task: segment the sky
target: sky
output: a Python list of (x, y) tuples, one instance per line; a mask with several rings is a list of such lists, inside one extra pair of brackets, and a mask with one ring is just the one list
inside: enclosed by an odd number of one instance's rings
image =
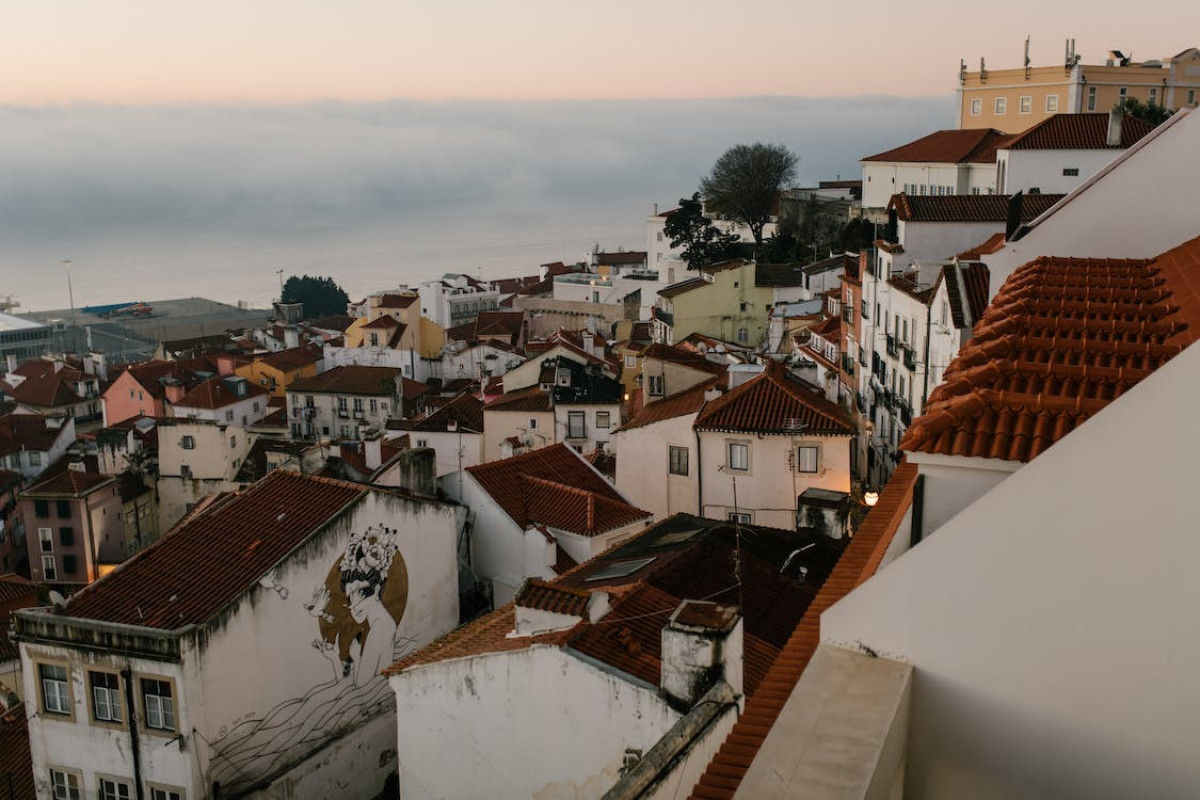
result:
[(861, 175), (858, 159), (954, 124), (954, 88), (959, 58), (996, 69), (1018, 65), (1027, 33), (1034, 63), (1057, 63), (1069, 35), (1086, 61), (1099, 61), (1110, 47), (1144, 58), (1169, 55), (1200, 42), (1179, 39), (1174, 31), (1200, 29), (1200, 8), (1174, 0), (1155, 5), (1157, 23), (1113, 29), (1128, 7), (1108, 0), (1047, 4), (1013, 0), (1004, 9), (955, 5), (952, 19), (930, 0), (823, 4), (750, 0), (733, 5), (702, 0), (575, 2), (470, 0), (420, 5), (400, 0), (105, 0), (3, 0), (0, 11), (0, 295), (17, 294), (25, 309), (66, 308), (68, 292), (60, 260), (70, 258), (76, 304), (198, 296), (263, 305), (278, 291), (277, 271), (331, 275), (356, 296), (456, 270), (493, 276), (532, 273), (540, 262), (580, 259), (590, 247), (643, 249), (647, 215), (688, 195), (726, 147), (758, 141), (784, 144), (800, 157), (798, 184)]
[(91, 0), (6, 0), (0, 7), (0, 48), (4, 65), (3, 99), (10, 103), (37, 104), (82, 101), (101, 103), (219, 102), (290, 103), (326, 98), (348, 101), (482, 99), (492, 100), (698, 98), (764, 95), (841, 96), (884, 94), (931, 96), (953, 91), (959, 58), (975, 66), (982, 55), (992, 68), (1019, 67), (1027, 34), (1034, 63), (1058, 63), (1066, 37), (1074, 37), (1085, 61), (1099, 60), (1113, 47), (1142, 59), (1168, 56), (1198, 42), (1179, 39), (1200, 29), (1200, 7), (1185, 0), (1160, 1), (1140, 22), (1125, 23), (1131, 6), (1115, 0), (1009, 0), (1002, 9), (986, 4), (948, 4), (941, 0), (909, 0), (905, 2), (803, 3), (792, 0), (743, 0), (735, 4), (705, 0), (456, 0), (452, 3), (415, 3), (404, 0)]

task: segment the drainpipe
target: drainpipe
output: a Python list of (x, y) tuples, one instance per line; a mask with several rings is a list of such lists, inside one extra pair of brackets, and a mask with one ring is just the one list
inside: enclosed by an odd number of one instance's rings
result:
[[(698, 502), (697, 511), (697, 516), (702, 517), (704, 516), (703, 510), (704, 506), (703, 501), (703, 476), (701, 450), (701, 442), (700, 433), (694, 426), (693, 430), (696, 442), (697, 462), (697, 498)], [(707, 403), (701, 405), (701, 412)], [(699, 411), (696, 416), (699, 417)]]
[(90, 583), (98, 578), (98, 558), (93, 533), (92, 522), (90, 512), (89, 495), (83, 496), (83, 519), (85, 527), (85, 535), (87, 539), (87, 548), (90, 554), (91, 562), (90, 568), (88, 571)]
[(130, 737), (134, 779), (136, 790), (137, 800), (144, 800), (144, 792), (141, 774), (141, 759), (138, 733), (134, 715), (135, 701), (132, 670), (127, 666), (120, 672), (125, 684), (126, 712), (127, 725)]

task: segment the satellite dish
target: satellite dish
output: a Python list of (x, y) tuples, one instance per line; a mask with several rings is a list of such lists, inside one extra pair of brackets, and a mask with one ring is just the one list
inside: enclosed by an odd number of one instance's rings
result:
[(51, 590), (48, 595), (50, 602), (54, 605), (55, 610), (60, 611), (65, 609), (66, 603), (66, 599), (62, 594), (55, 590)]

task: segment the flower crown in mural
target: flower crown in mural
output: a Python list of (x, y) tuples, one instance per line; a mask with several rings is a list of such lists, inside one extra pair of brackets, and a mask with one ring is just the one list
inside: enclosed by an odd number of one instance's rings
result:
[(377, 573), (381, 578), (385, 578), (399, 549), (398, 531), (381, 527), (373, 527), (352, 534), (347, 545), (340, 567), (341, 573)]

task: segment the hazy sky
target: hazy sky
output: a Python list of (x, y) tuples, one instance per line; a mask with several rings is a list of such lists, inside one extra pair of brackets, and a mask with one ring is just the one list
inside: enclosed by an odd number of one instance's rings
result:
[(412, 99), (688, 98), (757, 95), (839, 96), (882, 93), (911, 96), (940, 95), (953, 90), (960, 57), (977, 66), (980, 55), (994, 68), (1019, 67), (1025, 35), (1031, 34), (1034, 63), (1058, 63), (1066, 37), (1074, 37), (1084, 60), (1095, 61), (1113, 47), (1142, 58), (1168, 56), (1192, 44), (1200, 24), (1200, 4), (1186, 0), (1158, 2), (1131, 20), (1129, 3), (1112, 0), (1011, 0), (1002, 6), (925, 0), (814, 3), (795, 0), (605, 0), (463, 0), (417, 3), (393, 0), (5, 0), (0, 5), (1, 100), (21, 104), (83, 100), (104, 103), (187, 102), (288, 102), (331, 98), (347, 100)]

